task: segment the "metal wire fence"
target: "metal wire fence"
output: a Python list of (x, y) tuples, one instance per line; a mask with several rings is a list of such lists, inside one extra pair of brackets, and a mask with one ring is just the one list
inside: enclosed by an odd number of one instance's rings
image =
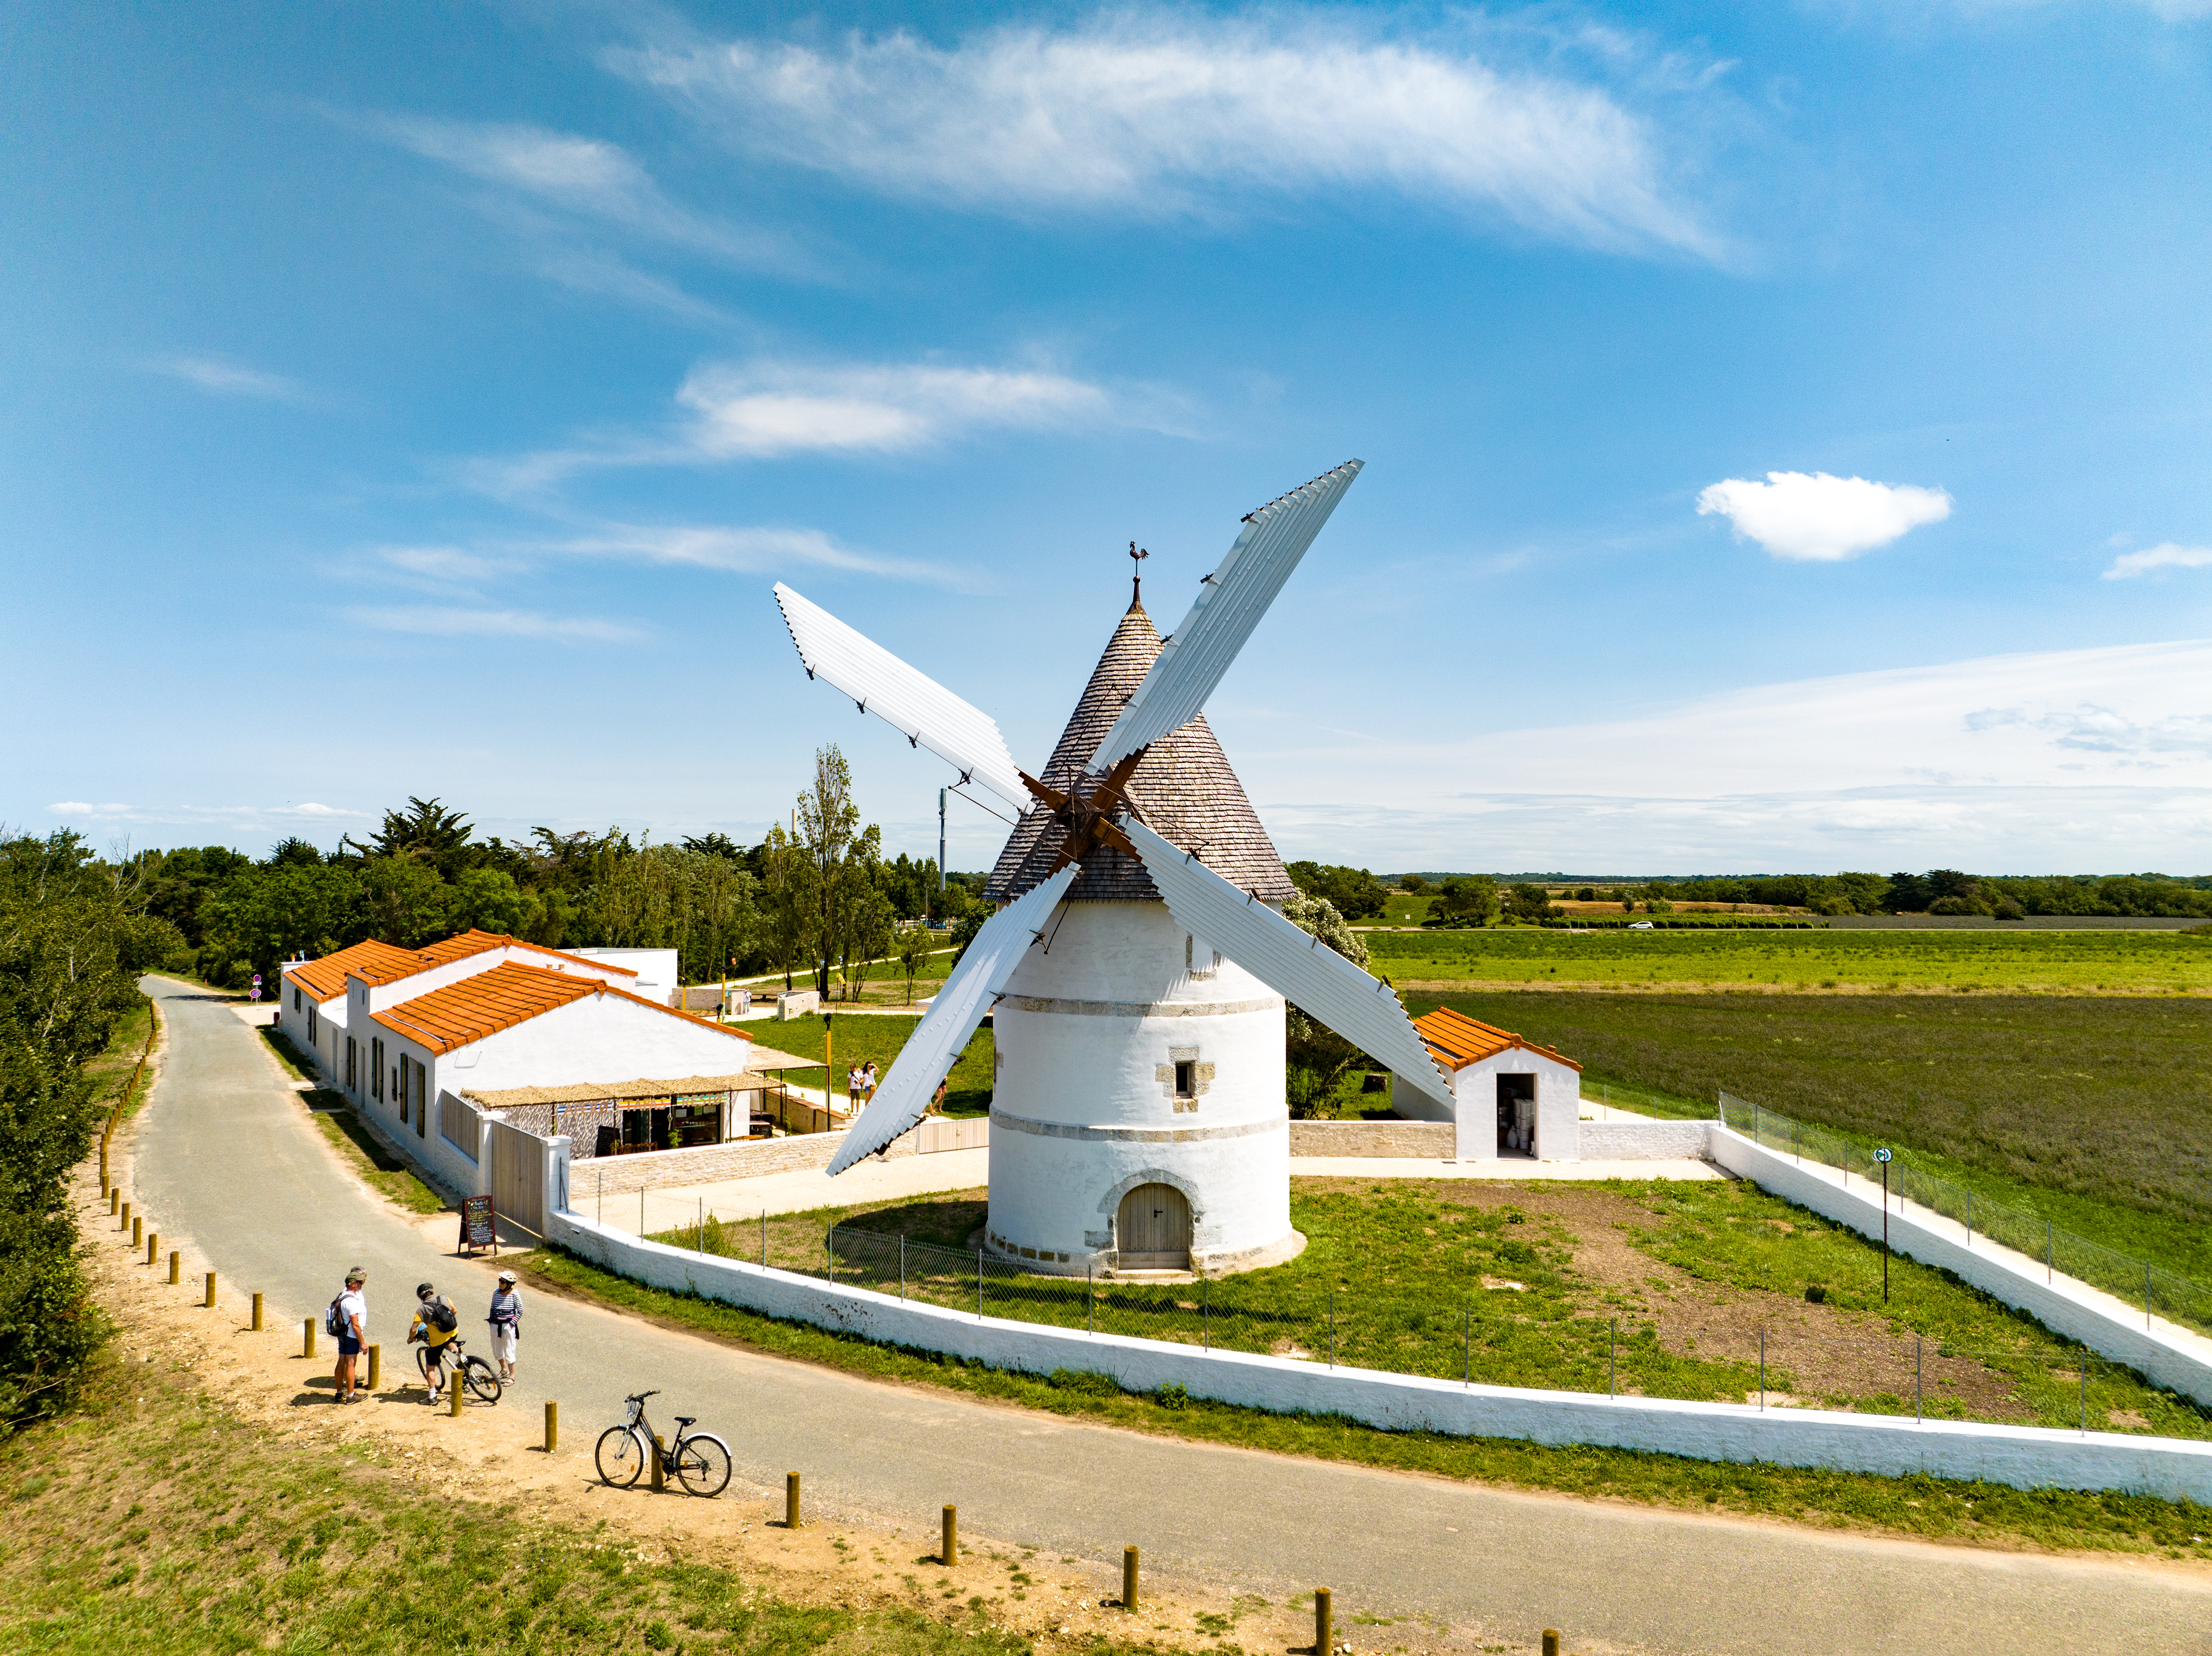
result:
[[(2061, 1274), (2106, 1292), (2145, 1313), (2199, 1332), (2212, 1333), (2212, 1289), (2055, 1225), (2049, 1218), (2000, 1203), (1913, 1165), (1910, 1151), (1900, 1151), (1888, 1165), (1888, 1192), (1962, 1225), (1967, 1246), (1995, 1244), (2042, 1263), (2051, 1281)], [(1871, 1148), (1825, 1128), (1805, 1123), (1723, 1092), (1718, 1095), (1721, 1123), (1771, 1150), (1838, 1168), (1848, 1184), (1854, 1174), (1879, 1187), (1883, 1174)]]
[(1548, 1302), (1510, 1309), (1431, 1303), (1251, 1277), (1149, 1282), (1042, 1274), (982, 1250), (950, 1247), (856, 1227), (720, 1220), (709, 1215), (660, 1239), (973, 1315), (1341, 1366), (1475, 1384), (1776, 1406), (1839, 1408), (1869, 1413), (2212, 1437), (2204, 1413), (2146, 1387), (2130, 1372), (2081, 1349), (1986, 1350), (1911, 1335), (1844, 1338), (1786, 1324), (1719, 1331), (1638, 1318), (1590, 1317)]

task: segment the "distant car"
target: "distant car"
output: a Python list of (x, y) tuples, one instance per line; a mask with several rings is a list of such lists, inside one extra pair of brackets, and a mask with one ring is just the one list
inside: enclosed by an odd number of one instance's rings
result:
[(1656, 929), (1652, 922), (1647, 920), (1644, 921), (1632, 922), (1626, 929), (1639, 930), (1646, 930)]

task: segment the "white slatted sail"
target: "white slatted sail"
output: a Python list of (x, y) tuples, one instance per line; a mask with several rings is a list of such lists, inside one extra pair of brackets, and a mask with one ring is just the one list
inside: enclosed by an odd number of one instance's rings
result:
[(1198, 714), (1364, 464), (1354, 458), (1254, 513), (1223, 561), (1202, 585), (1197, 600), (1164, 647), (1089, 763), (1090, 770), (1103, 775), (1118, 760), (1180, 728)]
[(963, 782), (974, 781), (1021, 811), (1033, 803), (994, 720), (782, 583), (773, 590), (809, 676), (821, 678), (853, 698), (863, 712), (877, 713), (917, 745), (928, 749), (961, 770)]
[(933, 1095), (1079, 872), (1080, 865), (1071, 864), (992, 917), (978, 932), (945, 986), (901, 1051), (872, 1098), (848, 1131), (827, 1170), (833, 1176), (891, 1143), (921, 1121)]
[(1304, 1012), (1378, 1060), (1413, 1087), (1445, 1104), (1453, 1101), (1449, 1083), (1413, 1026), (1395, 992), (1139, 822), (1126, 819), (1120, 825), (1137, 846), (1148, 873), (1178, 923), (1283, 995)]

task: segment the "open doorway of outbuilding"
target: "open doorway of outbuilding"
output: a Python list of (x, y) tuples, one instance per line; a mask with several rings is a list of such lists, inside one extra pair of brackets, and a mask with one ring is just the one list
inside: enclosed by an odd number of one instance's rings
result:
[(1536, 1076), (1532, 1073), (1500, 1073), (1496, 1076), (1497, 1156), (1501, 1158), (1535, 1159)]

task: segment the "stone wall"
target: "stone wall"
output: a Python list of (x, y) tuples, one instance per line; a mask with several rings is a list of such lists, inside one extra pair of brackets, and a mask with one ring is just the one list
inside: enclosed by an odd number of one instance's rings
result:
[(549, 1215), (550, 1240), (629, 1278), (877, 1341), (973, 1359), (1001, 1369), (1043, 1374), (1064, 1368), (1102, 1374), (1131, 1392), (1179, 1385), (1192, 1395), (1264, 1410), (1345, 1416), (1389, 1431), (1419, 1430), (1562, 1444), (1591, 1444), (1702, 1459), (1996, 1482), (2024, 1489), (2115, 1489), (2212, 1504), (2212, 1442), (1830, 1411), (1504, 1387), (1377, 1372), (995, 1319), (642, 1240), (566, 1211)]
[(1347, 1157), (1448, 1160), (1455, 1157), (1456, 1127), (1449, 1122), (1397, 1120), (1324, 1121), (1293, 1119), (1290, 1124), (1290, 1155), (1293, 1157)]
[[(590, 1198), (603, 1189), (607, 1196), (722, 1181), (826, 1167), (844, 1136), (842, 1131), (763, 1139), (736, 1140), (713, 1146), (574, 1160), (574, 1175), (578, 1197)], [(915, 1154), (915, 1136), (909, 1132), (890, 1146), (888, 1156), (897, 1158)]]
[(1580, 1126), (1580, 1158), (1584, 1161), (1611, 1161), (1705, 1159), (1709, 1153), (1711, 1122), (1698, 1119), (1681, 1120), (1656, 1119), (1615, 1120), (1583, 1122)]

